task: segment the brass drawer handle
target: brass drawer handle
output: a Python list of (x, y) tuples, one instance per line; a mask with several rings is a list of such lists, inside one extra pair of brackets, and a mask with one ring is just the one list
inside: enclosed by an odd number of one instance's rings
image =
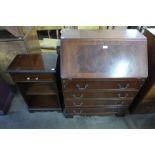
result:
[(81, 102), (78, 104), (75, 102), (73, 102), (73, 105), (77, 107), (79, 107), (83, 105), (83, 102)]
[(119, 98), (123, 99), (128, 97), (128, 93), (126, 93), (123, 97), (120, 92), (118, 95)]
[(119, 102), (118, 101), (117, 105), (124, 105), (126, 103), (123, 101)]
[(81, 108), (77, 113), (77, 110), (73, 110), (73, 113), (77, 115), (80, 115), (83, 111)]
[(28, 80), (30, 80), (30, 77), (25, 78)]
[(74, 94), (71, 96), (75, 99), (82, 99), (83, 98), (83, 94), (79, 95), (81, 96), (77, 96)]
[(88, 86), (88, 84), (87, 84), (83, 87), (82, 87), (78, 84), (76, 84), (76, 88), (79, 90), (85, 90)]
[(118, 83), (119, 90), (120, 89), (125, 89), (129, 88), (129, 83), (122, 84)]

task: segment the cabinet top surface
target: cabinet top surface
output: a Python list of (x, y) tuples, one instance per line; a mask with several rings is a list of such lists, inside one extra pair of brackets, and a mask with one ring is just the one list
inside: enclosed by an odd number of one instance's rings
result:
[(16, 56), (9, 66), (7, 70), (9, 72), (55, 72), (57, 58), (57, 54), (55, 53), (43, 53), (41, 54), (20, 54), (16, 55)]
[(148, 28), (147, 30), (152, 34), (155, 36), (155, 28)]
[(116, 29), (112, 30), (85, 30), (87, 29), (82, 30), (70, 29), (68, 30), (62, 30), (61, 37), (61, 39), (88, 39), (86, 38), (93, 39), (123, 39), (140, 40), (138, 39), (142, 40), (146, 39), (144, 35), (142, 34), (137, 30), (132, 29), (126, 30), (114, 30)]

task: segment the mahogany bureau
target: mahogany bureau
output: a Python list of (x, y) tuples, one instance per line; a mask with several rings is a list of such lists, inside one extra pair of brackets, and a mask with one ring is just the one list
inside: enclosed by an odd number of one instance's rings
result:
[(66, 117), (72, 117), (75, 115), (105, 115), (110, 114), (125, 115), (128, 111), (128, 109), (137, 93), (138, 93), (148, 75), (147, 44), (147, 40), (141, 33), (136, 30), (63, 30), (61, 34), (60, 61), (61, 76), (63, 93), (64, 101), (64, 113)]
[(48, 111), (61, 111), (61, 107), (59, 101), (59, 94), (57, 86), (57, 76), (56, 72), (57, 54), (55, 53), (44, 53), (40, 54), (18, 54), (9, 66), (8, 71), (14, 80), (17, 85), (27, 104), (30, 111)]
[(136, 113), (154, 113), (155, 111), (155, 28), (149, 28), (144, 31), (144, 35), (147, 37), (148, 43), (148, 77), (142, 88), (136, 97), (133, 103), (131, 108), (131, 112)]

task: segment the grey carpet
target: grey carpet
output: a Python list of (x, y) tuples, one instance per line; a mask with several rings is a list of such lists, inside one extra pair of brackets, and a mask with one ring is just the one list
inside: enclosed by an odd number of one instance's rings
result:
[(76, 116), (73, 118), (65, 118), (63, 114), (62, 113), (54, 112), (36, 112), (30, 113), (27, 108), (27, 106), (19, 93), (17, 93), (14, 98), (11, 105), (10, 109), (7, 115), (1, 116), (0, 117), (0, 128), (7, 129), (131, 129), (140, 128), (138, 129), (145, 128), (155, 128), (155, 114), (143, 114), (132, 115), (128, 115), (124, 117), (108, 116), (96, 116), (86, 117)]

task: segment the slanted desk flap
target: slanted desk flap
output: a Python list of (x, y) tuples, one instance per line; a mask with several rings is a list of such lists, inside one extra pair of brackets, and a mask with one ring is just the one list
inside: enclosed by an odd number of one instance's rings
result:
[(146, 40), (139, 41), (137, 40), (128, 40), (123, 41), (117, 40), (95, 39), (72, 39), (61, 39), (61, 77), (64, 78), (123, 78), (130, 78), (143, 77), (147, 77), (147, 44)]

